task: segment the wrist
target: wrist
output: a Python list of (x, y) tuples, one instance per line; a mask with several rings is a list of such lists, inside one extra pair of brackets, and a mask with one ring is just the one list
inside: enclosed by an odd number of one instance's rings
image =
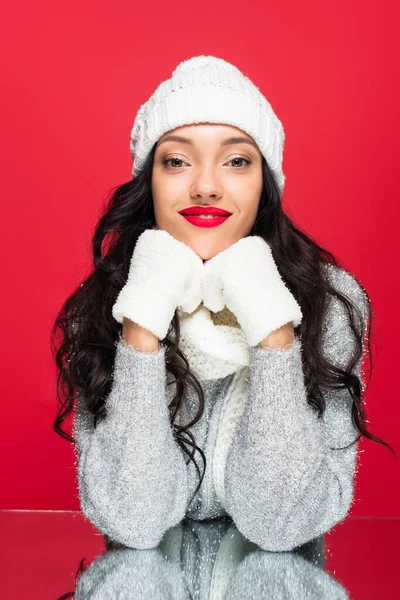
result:
[(121, 334), (122, 339), (137, 349), (144, 352), (153, 352), (159, 350), (159, 339), (155, 334), (124, 316), (123, 321), (123, 326)]
[(289, 322), (283, 326), (273, 331), (269, 334), (264, 339), (259, 342), (258, 346), (262, 348), (287, 348), (291, 347), (294, 341), (294, 329), (293, 322)]

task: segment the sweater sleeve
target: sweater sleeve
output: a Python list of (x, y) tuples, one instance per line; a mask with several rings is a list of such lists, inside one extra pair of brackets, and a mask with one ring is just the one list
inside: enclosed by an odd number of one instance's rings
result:
[[(250, 360), (248, 401), (236, 431), (228, 456), (225, 472), (225, 507), (244, 536), (267, 551), (288, 551), (326, 532), (346, 516), (352, 503), (357, 459), (357, 444), (344, 448), (358, 437), (359, 432), (352, 423), (351, 413), (352, 399), (347, 389), (324, 390), (326, 409), (321, 419), (307, 401), (302, 362), (302, 347), (300, 339), (296, 338), (292, 346), (286, 349), (252, 347)], [(339, 366), (346, 367), (354, 349), (354, 339), (342, 304), (336, 299), (330, 305), (328, 321), (323, 338), (323, 351), (328, 360)], [(365, 323), (366, 303), (363, 290), (345, 270), (342, 275), (348, 295), (356, 304)], [(352, 371), (360, 378), (363, 355)]]
[(174, 439), (167, 402), (165, 356), (165, 348), (162, 344), (157, 352), (140, 352), (120, 337), (116, 350), (112, 387), (106, 401), (107, 416), (93, 427), (93, 415), (78, 402), (73, 431), (76, 442), (78, 485), (82, 512), (99, 530), (115, 541), (136, 549), (149, 549), (157, 546), (168, 529), (176, 525), (184, 518), (188, 503), (187, 469), (183, 453)]

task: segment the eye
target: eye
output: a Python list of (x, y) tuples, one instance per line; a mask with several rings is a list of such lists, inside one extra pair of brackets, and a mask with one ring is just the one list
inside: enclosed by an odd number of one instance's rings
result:
[[(245, 161), (246, 165), (245, 166), (249, 165), (253, 162), (251, 160), (247, 159), (246, 159), (242, 157), (237, 156), (230, 161), (228, 162), (239, 161)], [(238, 166), (242, 166), (240, 165), (235, 165)]]
[[(162, 159), (162, 165), (165, 166), (169, 166), (173, 168), (178, 168), (182, 167), (182, 164), (188, 164), (183, 161), (183, 160), (177, 157), (166, 157)], [(232, 159), (232, 160), (228, 162), (228, 164), (233, 162), (234, 161), (240, 161), (238, 162), (244, 161), (245, 164), (234, 164), (235, 168), (245, 166), (252, 164), (252, 161), (243, 157), (237, 156)], [(171, 165), (172, 161), (174, 161), (173, 164), (172, 163)], [(181, 163), (181, 164), (177, 164), (177, 163)]]
[[(162, 160), (162, 164), (165, 166), (173, 166), (177, 168), (181, 167), (183, 165), (179, 164), (177, 166), (176, 162), (180, 163), (184, 163), (185, 162), (181, 159), (177, 157), (171, 157), (169, 158), (163, 158)], [(175, 164), (173, 165), (168, 164), (172, 161), (175, 161)]]

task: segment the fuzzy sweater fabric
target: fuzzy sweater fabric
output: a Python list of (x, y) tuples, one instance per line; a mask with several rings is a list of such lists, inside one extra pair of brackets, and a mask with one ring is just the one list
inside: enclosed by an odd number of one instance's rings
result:
[(222, 518), (217, 520), (205, 522), (186, 519), (180, 524), (168, 530), (158, 548), (150, 550), (120, 549), (109, 551), (94, 560), (79, 578), (75, 592), (74, 600), (114, 600), (118, 598), (141, 600), (241, 600), (245, 599), (270, 600), (344, 600), (349, 598), (347, 591), (337, 580), (324, 570), (325, 549), (322, 539), (301, 547), (294, 552), (264, 552), (243, 537), (231, 521)]
[[(191, 428), (196, 444), (205, 452), (207, 467), (202, 485), (194, 498), (189, 501), (198, 483), (198, 473), (174, 438), (168, 405), (174, 392), (165, 367), (165, 348), (161, 343), (158, 352), (142, 353), (120, 338), (117, 343), (112, 388), (106, 401), (107, 415), (94, 429), (92, 415), (78, 402), (73, 432), (76, 440), (77, 480), (82, 511), (99, 530), (110, 538), (131, 548), (150, 549), (158, 546), (166, 532), (187, 517), (197, 521), (229, 515), (243, 536), (264, 550), (289, 551), (321, 535), (345, 518), (352, 504), (357, 463), (357, 443), (345, 449), (359, 435), (351, 420), (351, 397), (347, 390), (325, 390), (326, 410), (320, 419), (307, 402), (302, 363), (302, 344), (298, 337), (288, 349), (246, 347), (238, 327), (232, 322), (222, 324), (201, 309), (186, 322), (182, 315), (182, 347), (202, 384), (205, 397), (205, 411), (200, 421)], [(339, 366), (347, 366), (354, 344), (345, 309), (336, 298), (331, 298), (323, 330), (323, 350), (327, 358)], [(331, 265), (325, 265), (327, 274), (334, 286), (355, 302), (364, 325), (366, 320), (366, 302), (364, 291), (350, 273)], [(186, 423), (197, 412), (198, 396), (189, 390), (180, 412), (180, 423)], [(197, 451), (195, 457), (201, 470), (204, 465)], [(196, 317), (201, 320), (202, 328), (194, 325)], [(360, 360), (354, 371), (361, 375)]]

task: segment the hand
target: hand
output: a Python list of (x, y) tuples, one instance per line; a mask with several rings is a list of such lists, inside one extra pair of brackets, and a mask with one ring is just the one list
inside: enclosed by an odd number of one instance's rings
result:
[(250, 346), (256, 345), (274, 331), (290, 322), (296, 327), (301, 323), (302, 313), (299, 305), (281, 277), (268, 244), (260, 236), (248, 236), (240, 240), (205, 263), (202, 280), (203, 298), (204, 305), (212, 311), (217, 312), (223, 309), (225, 305), (234, 313), (243, 331)]
[(135, 246), (131, 260), (127, 282), (120, 292), (112, 310), (113, 317), (122, 324), (124, 316), (153, 333), (160, 339), (164, 339), (167, 334), (170, 323), (177, 307), (188, 313), (192, 312), (200, 305), (202, 298), (202, 287), (201, 282), (204, 265), (202, 260), (190, 247), (175, 238), (166, 231), (158, 229), (147, 229), (140, 235)]

